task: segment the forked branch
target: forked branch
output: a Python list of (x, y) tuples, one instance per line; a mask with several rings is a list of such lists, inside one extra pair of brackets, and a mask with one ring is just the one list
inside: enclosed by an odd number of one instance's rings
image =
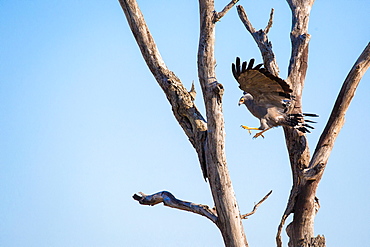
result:
[(247, 15), (242, 5), (238, 5), (237, 8), (239, 16), (242, 22), (246, 28), (250, 33), (254, 39), (258, 46), (261, 52), (264, 63), (265, 68), (271, 73), (276, 76), (280, 75), (279, 74), (279, 68), (276, 61), (274, 53), (272, 50), (272, 45), (268, 38), (268, 33), (273, 23), (273, 15), (274, 9), (271, 10), (270, 17), (267, 25), (264, 30), (261, 29), (257, 32), (249, 20)]
[(219, 21), (236, 3), (240, 0), (231, 0), (231, 2), (225, 6), (223, 10), (220, 12), (215, 12), (214, 21), (215, 22)]
[[(301, 191), (307, 187), (309, 191), (314, 194), (323, 175), (327, 162), (330, 155), (336, 139), (342, 127), (343, 127), (345, 114), (353, 98), (358, 85), (364, 74), (370, 66), (370, 43), (369, 43), (357, 60), (347, 76), (343, 84), (334, 106), (327, 124), (319, 140), (314, 153), (307, 169), (297, 170), (297, 176), (301, 182), (300, 183), (308, 186), (302, 187)], [(281, 237), (282, 228), (287, 218), (296, 205), (297, 201), (298, 190), (297, 186), (294, 186), (291, 192), (288, 204), (280, 223), (278, 227), (277, 237), (276, 235), (277, 246), (282, 246)], [(318, 241), (325, 242), (325, 240), (322, 236), (318, 236), (309, 241)], [(317, 210), (314, 205), (313, 210), (314, 210), (313, 214), (316, 214)], [(318, 204), (317, 199), (312, 203), (317, 206)]]
[(167, 191), (162, 191), (151, 195), (147, 195), (141, 192), (138, 194), (134, 194), (133, 197), (136, 200), (141, 204), (144, 205), (154, 206), (155, 205), (163, 202), (164, 205), (173, 208), (195, 213), (205, 217), (209, 219), (214, 223), (216, 223), (218, 218), (214, 210), (210, 209), (207, 205), (196, 204), (191, 202), (183, 201), (178, 199), (171, 193)]

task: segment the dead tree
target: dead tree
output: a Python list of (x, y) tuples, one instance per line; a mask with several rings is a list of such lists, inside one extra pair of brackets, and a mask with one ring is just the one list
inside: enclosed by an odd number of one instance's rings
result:
[[(293, 184), (289, 200), (285, 211), (281, 220), (276, 238), (277, 246), (282, 246), (281, 237), (280, 235), (286, 219), (290, 214), (293, 214), (293, 221), (287, 226), (287, 232), (290, 240), (288, 246), (325, 246), (325, 240), (323, 236), (314, 237), (314, 218), (320, 206), (316, 193), (317, 188), (325, 168), (336, 138), (344, 123), (344, 117), (360, 80), (370, 65), (370, 45), (368, 45), (358, 59), (345, 80), (336, 101), (329, 120), (318, 142), (314, 153), (311, 158), (308, 146), (308, 142), (305, 135), (292, 128), (284, 127), (285, 138), (290, 160), (293, 179)], [(292, 47), (287, 81), (292, 86), (295, 97), (293, 113), (298, 113), (302, 112), (302, 106), (301, 102), (308, 61), (308, 51), (310, 36), (308, 33), (308, 26), (310, 11), (315, 0), (287, 0), (292, 12), (292, 29), (290, 34)], [(257, 43), (264, 61), (264, 65), (273, 75), (278, 75), (279, 71), (272, 48), (271, 42), (268, 39), (268, 32), (272, 25), (273, 9), (272, 9), (267, 27), (263, 30), (256, 31), (249, 20), (242, 6), (238, 6), (238, 13), (240, 18)]]
[[(241, 215), (238, 206), (227, 167), (225, 151), (225, 133), (222, 103), (224, 87), (217, 80), (215, 72), (215, 59), (214, 54), (215, 28), (216, 24), (239, 0), (232, 0), (221, 12), (216, 12), (214, 6), (214, 0), (199, 0), (200, 20), (200, 31), (198, 53), (198, 76), (206, 111), (206, 118), (199, 112), (194, 102), (195, 94), (194, 86), (189, 93), (178, 77), (166, 67), (142, 14), (135, 0), (119, 0), (135, 39), (148, 66), (158, 83), (165, 93), (176, 119), (186, 134), (197, 153), (204, 178), (208, 179), (215, 206), (214, 210), (205, 205), (179, 200), (169, 192), (164, 191), (149, 195), (141, 193), (133, 195), (134, 199), (145, 205), (154, 205), (162, 202), (167, 206), (196, 213), (210, 219), (220, 230), (224, 240), (225, 246), (248, 246), (242, 224), (242, 219), (255, 212), (258, 205), (264, 201), (271, 192), (257, 204), (251, 213)], [(310, 155), (305, 135), (292, 128), (284, 128), (286, 143), (289, 154), (293, 178), (293, 185), (286, 209), (281, 220), (276, 238), (278, 247), (282, 245), (280, 235), (286, 219), (290, 214), (294, 215), (293, 220), (288, 226), (289, 246), (325, 246), (325, 240), (322, 236), (314, 237), (314, 218), (319, 206), (316, 196), (316, 190), (323, 173), (335, 140), (343, 124), (344, 116), (360, 80), (370, 64), (370, 45), (368, 45), (355, 64), (345, 81), (338, 97), (327, 125), (322, 134), (312, 157)], [(308, 47), (310, 36), (307, 31), (310, 11), (314, 0), (287, 0), (292, 12), (292, 26), (291, 35), (292, 49), (287, 81), (292, 86), (295, 99), (293, 113), (302, 113), (301, 97), (308, 63)], [(278, 75), (279, 71), (272, 47), (267, 35), (272, 25), (273, 10), (271, 14), (267, 27), (263, 30), (256, 31), (248, 19), (242, 6), (238, 6), (238, 13), (247, 30), (251, 33), (261, 51), (265, 67), (274, 75)]]

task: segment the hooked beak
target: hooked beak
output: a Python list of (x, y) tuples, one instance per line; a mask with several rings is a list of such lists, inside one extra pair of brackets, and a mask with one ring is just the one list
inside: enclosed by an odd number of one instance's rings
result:
[(242, 105), (244, 103), (244, 99), (240, 99), (238, 103), (238, 106)]

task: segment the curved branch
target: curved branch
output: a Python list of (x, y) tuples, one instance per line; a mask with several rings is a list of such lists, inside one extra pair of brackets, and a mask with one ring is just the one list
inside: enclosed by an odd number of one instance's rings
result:
[(193, 101), (192, 95), (187, 91), (178, 77), (166, 67), (142, 14), (136, 1), (134, 0), (119, 0), (122, 8), (126, 16), (129, 25), (148, 67), (165, 93), (172, 107), (173, 114), (197, 152), (204, 178), (207, 178), (206, 168), (205, 153), (204, 149), (207, 132), (207, 125), (205, 120), (197, 108)]
[(167, 191), (162, 191), (151, 195), (147, 195), (141, 192), (133, 195), (133, 199), (137, 200), (140, 204), (145, 205), (153, 206), (163, 202), (164, 205), (169, 207), (195, 213), (205, 217), (209, 219), (214, 223), (216, 223), (218, 218), (214, 211), (210, 209), (207, 205), (197, 204), (191, 202), (183, 201), (178, 199), (171, 193)]
[(353, 98), (360, 81), (367, 70), (370, 66), (370, 43), (368, 43), (364, 50), (357, 60), (347, 76), (343, 84), (336, 101), (327, 124), (318, 142), (310, 164), (310, 173), (305, 176), (309, 179), (319, 179), (317, 176), (321, 177), (337, 136), (343, 126), (346, 112)]
[(278, 76), (279, 74), (279, 68), (276, 61), (274, 53), (272, 50), (272, 45), (268, 38), (268, 33), (272, 25), (273, 21), (273, 13), (274, 9), (271, 10), (269, 21), (264, 31), (261, 29), (257, 32), (249, 20), (243, 6), (239, 5), (238, 4), (237, 8), (239, 16), (246, 29), (250, 32), (258, 46), (261, 52), (264, 63), (265, 68), (273, 75)]

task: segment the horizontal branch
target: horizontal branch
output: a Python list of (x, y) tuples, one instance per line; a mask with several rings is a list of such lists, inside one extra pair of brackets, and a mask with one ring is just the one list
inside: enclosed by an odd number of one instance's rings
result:
[(253, 210), (249, 213), (242, 215), (241, 216), (242, 219), (247, 219), (247, 217), (254, 214), (259, 206), (271, 195), (272, 191), (272, 190), (264, 197), (256, 204), (254, 206)]
[(147, 195), (141, 192), (133, 195), (133, 199), (137, 200), (140, 204), (145, 205), (153, 206), (163, 202), (164, 205), (169, 207), (195, 213), (205, 217), (209, 219), (214, 223), (216, 223), (218, 218), (214, 211), (206, 205), (197, 204), (190, 202), (180, 200), (174, 197), (173, 194), (167, 191), (162, 191), (151, 195)]

